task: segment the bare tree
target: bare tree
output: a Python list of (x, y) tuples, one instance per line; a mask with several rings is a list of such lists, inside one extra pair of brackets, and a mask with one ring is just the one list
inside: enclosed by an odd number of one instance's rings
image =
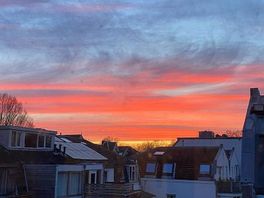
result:
[(242, 135), (242, 131), (240, 130), (226, 130), (225, 134), (229, 137), (241, 137)]
[(174, 142), (175, 141), (167, 142), (169, 141), (155, 140), (154, 141), (150, 141), (144, 142), (140, 144), (137, 144), (135, 147), (135, 149), (141, 152), (149, 151), (157, 147), (161, 147), (172, 146)]
[(110, 136), (106, 136), (108, 137), (103, 138), (102, 142), (103, 141), (116, 142), (120, 141), (118, 139), (118, 138)]
[(16, 126), (29, 127), (33, 127), (33, 119), (30, 117), (28, 115), (21, 102), (18, 102), (15, 96), (12, 96), (8, 94), (4, 93), (5, 94), (0, 94), (0, 125), (5, 125), (5, 126), (9, 125)]

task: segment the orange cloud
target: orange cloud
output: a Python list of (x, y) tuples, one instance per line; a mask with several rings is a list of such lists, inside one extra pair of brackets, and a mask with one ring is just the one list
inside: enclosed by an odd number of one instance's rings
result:
[[(262, 84), (263, 76), (262, 65), (257, 66), (237, 67), (228, 67), (216, 70), (212, 69), (200, 71), (184, 71), (182, 70), (153, 75), (147, 71), (143, 71), (134, 75), (124, 76), (115, 76), (111, 75), (99, 76), (94, 76), (86, 79), (82, 82), (54, 84), (2, 84), (0, 87), (3, 92), (7, 92), (17, 96), (19, 100), (23, 102), (28, 110), (35, 120), (36, 126), (52, 129), (67, 133), (74, 132), (82, 132), (87, 138), (98, 141), (106, 136), (112, 136), (117, 137), (122, 140), (174, 139), (180, 136), (195, 136), (198, 130), (210, 129), (222, 132), (228, 129), (241, 129), (243, 122), (248, 100), (248, 92), (250, 87), (257, 87), (264, 88)], [(226, 82), (229, 86), (217, 87), (209, 91), (200, 91), (200, 88), (216, 85)], [(157, 91), (174, 90), (178, 91), (176, 95), (169, 95), (157, 94)], [(183, 90), (191, 88), (199, 85), (199, 89), (194, 92), (188, 92), (184, 94), (180, 94), (179, 90)]]

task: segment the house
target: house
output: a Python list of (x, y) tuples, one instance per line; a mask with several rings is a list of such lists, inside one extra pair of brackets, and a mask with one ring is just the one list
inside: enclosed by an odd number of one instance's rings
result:
[[(70, 141), (75, 144), (77, 143), (82, 144), (91, 148), (102, 155), (108, 158), (104, 163), (104, 172), (103, 181), (104, 181), (102, 185), (90, 185), (86, 196), (93, 197), (103, 196), (108, 197), (146, 197), (146, 192), (142, 192), (141, 188), (139, 184), (139, 176), (138, 172), (137, 165), (134, 160), (129, 160), (127, 157), (135, 153), (129, 152), (125, 149), (121, 148), (122, 152), (124, 150), (125, 157), (119, 153), (119, 149), (116, 143), (104, 141), (102, 145), (98, 145), (88, 141), (83, 138), (82, 135), (60, 135), (59, 138), (65, 141)], [(67, 154), (67, 148), (66, 151)]]
[(115, 142), (107, 140), (103, 140), (102, 142), (102, 146), (108, 150), (111, 151), (118, 153), (119, 151), (117, 144), (117, 142)]
[(130, 146), (118, 146), (118, 154), (124, 157), (128, 157), (134, 155), (138, 153), (139, 152)]
[(199, 133), (199, 137), (183, 138), (178, 138), (174, 146), (175, 147), (218, 147), (222, 146), (226, 153), (229, 159), (229, 172), (231, 172), (230, 176), (232, 180), (236, 181), (240, 180), (241, 170), (241, 164), (242, 142), (242, 138), (240, 137), (224, 137), (226, 136), (215, 137), (213, 132), (207, 131), (203, 131)]
[[(80, 198), (86, 194), (88, 186), (92, 184), (103, 184), (103, 180), (104, 168), (103, 163), (108, 159), (87, 146), (83, 143), (74, 143), (66, 139), (62, 139), (56, 136), (56, 132), (42, 129), (29, 128), (9, 126), (0, 126), (0, 150), (1, 156), (0, 163), (1, 171), (0, 180), (2, 182), (0, 187), (1, 195), (6, 196), (23, 196), (29, 194), (33, 197), (44, 198), (48, 197), (65, 198), (71, 197)], [(16, 175), (16, 177), (8, 177), (11, 175)]]
[(141, 183), (143, 190), (153, 194), (160, 198), (172, 197), (183, 198), (187, 197), (189, 198), (193, 197), (197, 198), (202, 197), (241, 197), (241, 194), (237, 188), (237, 191), (230, 196), (225, 193), (226, 188), (230, 187), (230, 185), (226, 186), (226, 181), (229, 185), (230, 172), (229, 171), (229, 161), (223, 146), (218, 147), (165, 147), (157, 148), (149, 152), (146, 152), (139, 156), (138, 159), (140, 165)]
[(242, 141), (242, 137), (234, 137), (218, 136), (220, 137), (214, 136), (214, 132), (208, 131), (200, 131), (199, 133), (199, 137), (190, 137), (186, 138), (184, 137), (178, 138), (175, 144), (173, 145), (176, 147), (189, 147), (187, 146), (194, 147), (199, 147), (203, 146), (208, 147), (218, 147), (221, 145), (223, 145), (224, 150), (228, 150), (230, 151), (234, 149), (234, 153), (239, 161), (239, 162), (241, 166), (241, 159)]
[(242, 172), (241, 179), (243, 190), (243, 196), (246, 197), (251, 198), (256, 196), (263, 197), (264, 193), (264, 132), (264, 95), (261, 95), (258, 88), (250, 88), (250, 98), (248, 106), (245, 120), (243, 128), (242, 155)]
[(104, 179), (105, 183), (120, 183), (125, 182), (124, 173), (124, 171), (125, 161), (123, 157), (118, 155), (116, 152), (109, 150), (103, 146), (98, 144), (95, 144), (87, 140), (80, 134), (75, 134), (71, 135), (61, 135), (58, 137), (65, 139), (67, 139), (75, 143), (81, 143), (91, 148), (102, 155), (108, 159), (104, 162)]

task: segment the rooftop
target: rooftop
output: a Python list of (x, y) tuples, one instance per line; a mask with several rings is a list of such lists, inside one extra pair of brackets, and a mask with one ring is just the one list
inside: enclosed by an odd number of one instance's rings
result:
[(26, 127), (14, 126), (6, 126), (0, 125), (0, 130), (17, 130), (21, 131), (36, 132), (34, 133), (38, 132), (36, 133), (42, 132), (52, 135), (56, 135), (57, 133), (57, 131), (49, 130), (41, 128), (30, 128)]

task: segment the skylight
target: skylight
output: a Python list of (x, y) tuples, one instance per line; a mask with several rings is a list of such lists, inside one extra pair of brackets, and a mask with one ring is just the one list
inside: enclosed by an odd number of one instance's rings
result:
[(161, 151), (157, 151), (153, 153), (155, 154), (153, 155), (159, 156), (164, 155), (165, 152)]

